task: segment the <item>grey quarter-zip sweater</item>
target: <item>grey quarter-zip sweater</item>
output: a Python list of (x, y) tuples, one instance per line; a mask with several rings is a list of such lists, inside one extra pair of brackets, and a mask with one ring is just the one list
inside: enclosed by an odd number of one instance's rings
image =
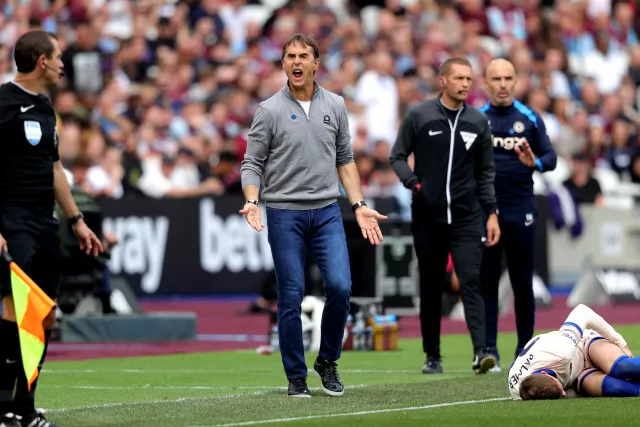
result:
[(310, 104), (308, 118), (303, 108), (286, 84), (280, 91), (258, 105), (249, 133), (246, 152), (241, 165), (241, 180), (243, 189), (250, 184), (261, 187), (261, 198), (268, 207), (283, 209), (304, 210), (321, 208), (335, 202), (340, 195), (337, 169), (354, 161), (346, 107), (342, 97), (323, 88), (314, 82), (314, 91)]

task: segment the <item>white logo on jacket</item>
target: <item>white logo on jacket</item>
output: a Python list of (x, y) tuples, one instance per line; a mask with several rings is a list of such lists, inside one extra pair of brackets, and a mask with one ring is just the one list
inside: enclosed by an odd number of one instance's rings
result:
[(474, 142), (477, 137), (477, 134), (469, 132), (461, 131), (460, 130), (460, 134), (465, 144), (465, 148), (468, 150)]

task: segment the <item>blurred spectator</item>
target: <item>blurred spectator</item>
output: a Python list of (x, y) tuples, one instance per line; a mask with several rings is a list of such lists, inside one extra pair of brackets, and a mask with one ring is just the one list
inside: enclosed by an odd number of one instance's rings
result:
[[(609, 167), (622, 179), (639, 183), (638, 137), (640, 122), (640, 14), (637, 2), (626, 0), (423, 0), (404, 2), (397, 0), (327, 2), (295, 0), (153, 0), (39, 1), (27, 2), (5, 1), (0, 10), (0, 79), (3, 84), (15, 75), (11, 48), (19, 36), (28, 29), (41, 28), (59, 34), (65, 68), (64, 86), (50, 94), (59, 118), (60, 154), (65, 166), (83, 174), (82, 183), (94, 194), (117, 198), (148, 197), (186, 197), (204, 194), (240, 193), (236, 170), (245, 153), (247, 133), (257, 105), (286, 84), (280, 61), (283, 41), (296, 31), (312, 33), (319, 43), (321, 64), (315, 79), (345, 99), (353, 148), (366, 192), (395, 196), (402, 207), (410, 204), (411, 196), (386, 171), (389, 150), (395, 141), (399, 122), (411, 105), (438, 93), (437, 69), (451, 55), (465, 55), (474, 65), (474, 85), (468, 101), (477, 107), (487, 102), (482, 78), (485, 66), (495, 56), (512, 60), (517, 72), (516, 98), (531, 105), (545, 120), (550, 137), (559, 155), (569, 160), (578, 152), (587, 159), (573, 162), (579, 170), (585, 161), (591, 171)], [(580, 181), (578, 169), (570, 182)]]
[(592, 176), (591, 167), (587, 157), (581, 154), (577, 154), (573, 156), (572, 165), (571, 177), (564, 182), (564, 184), (578, 201), (578, 203), (601, 205), (603, 201), (602, 196), (602, 192), (598, 180)]

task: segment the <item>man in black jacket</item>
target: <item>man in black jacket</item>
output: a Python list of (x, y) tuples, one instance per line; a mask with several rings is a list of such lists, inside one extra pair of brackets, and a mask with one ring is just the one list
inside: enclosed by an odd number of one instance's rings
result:
[[(442, 373), (440, 346), (440, 330), (442, 295), (448, 256), (450, 250), (460, 284), (466, 319), (474, 349), (472, 368), (475, 373), (485, 373), (496, 364), (496, 356), (490, 353), (486, 345), (485, 326), (485, 310), (479, 278), (484, 244), (491, 247), (499, 241), (500, 233), (497, 218), (497, 207), (494, 188), (494, 162), (490, 127), (487, 117), (465, 102), (472, 84), (472, 68), (467, 58), (449, 58), (442, 66), (439, 75), (442, 93), (438, 98), (421, 102), (410, 108), (402, 124), (390, 158), (391, 165), (403, 184), (413, 192), (412, 215), (412, 230), (420, 274), (420, 316), (424, 352), (428, 355), (422, 373)], [(415, 166), (413, 171), (406, 160), (414, 153)], [(485, 236), (482, 220), (488, 216)]]

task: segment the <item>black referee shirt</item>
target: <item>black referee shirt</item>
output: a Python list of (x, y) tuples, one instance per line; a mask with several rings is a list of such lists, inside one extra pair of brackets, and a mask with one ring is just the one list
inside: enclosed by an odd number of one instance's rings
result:
[(54, 193), (54, 179), (53, 168), (54, 162), (59, 160), (56, 118), (53, 105), (47, 96), (26, 90), (17, 83), (11, 82), (0, 86), (0, 209), (17, 207), (32, 211), (53, 212), (55, 200)]

